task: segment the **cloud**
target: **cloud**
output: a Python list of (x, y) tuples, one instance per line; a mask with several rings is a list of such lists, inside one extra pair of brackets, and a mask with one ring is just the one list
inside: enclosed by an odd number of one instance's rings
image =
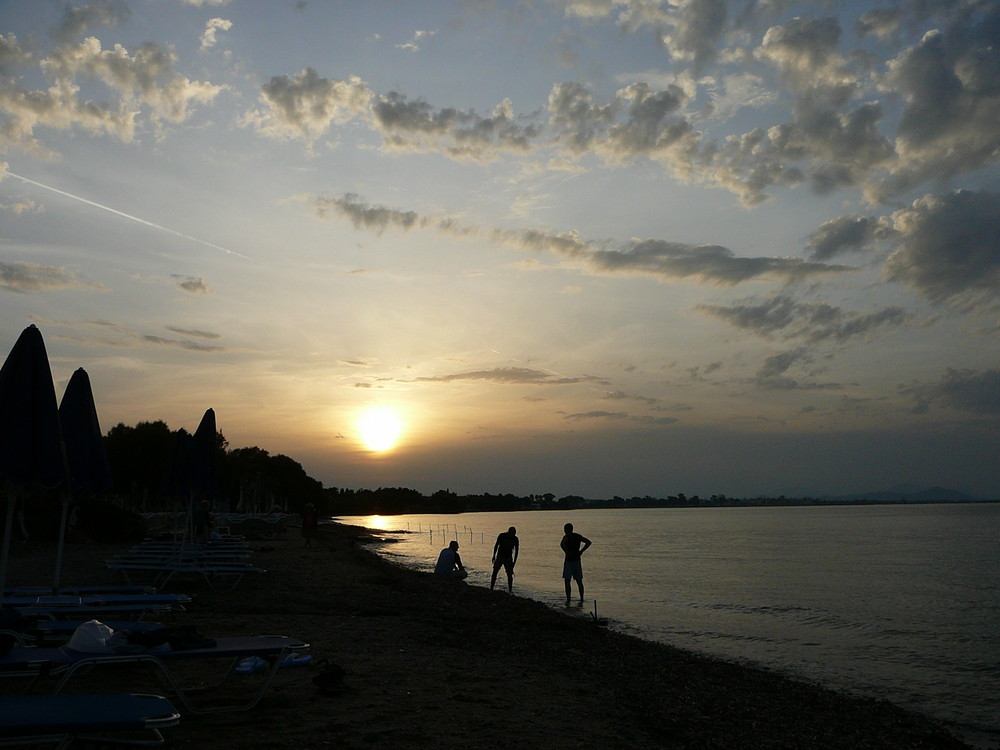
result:
[(678, 418), (668, 417), (654, 417), (642, 415), (632, 415), (625, 412), (613, 412), (597, 410), (593, 411), (567, 414), (563, 418), (572, 421), (581, 421), (596, 420), (618, 422), (628, 422), (658, 426), (674, 424), (678, 422)]
[(773, 391), (812, 390), (826, 390), (841, 387), (836, 383), (819, 383), (811, 381), (805, 381), (788, 376), (789, 370), (798, 365), (811, 363), (813, 359), (813, 353), (806, 347), (799, 347), (767, 357), (751, 381), (756, 388)]
[(937, 383), (917, 384), (899, 387), (902, 393), (914, 397), (914, 412), (919, 413), (927, 413), (932, 405), (938, 404), (944, 407), (980, 415), (1000, 415), (1000, 370), (992, 369), (980, 372), (972, 370), (947, 368), (943, 376)]
[(206, 7), (221, 6), (229, 4), (232, 0), (181, 0), (182, 3), (188, 5), (198, 7)]
[[(39, 62), (40, 69), (51, 82), (47, 89), (26, 89), (13, 79), (0, 89), (0, 146), (24, 149), (48, 156), (52, 155), (35, 137), (35, 130), (41, 127), (62, 130), (78, 129), (96, 135), (104, 134), (126, 142), (134, 140), (139, 118), (145, 110), (150, 121), (159, 132), (164, 122), (181, 123), (190, 117), (193, 105), (211, 102), (224, 87), (191, 80), (175, 72), (173, 52), (153, 44), (143, 44), (132, 55), (121, 44), (105, 50), (96, 37), (89, 37), (80, 43), (59, 46)], [(81, 99), (78, 80), (97, 81), (107, 87), (111, 95), (100, 100)]]
[(395, 91), (375, 97), (372, 101), (371, 112), (372, 122), (381, 133), (384, 148), (396, 151), (427, 152), (440, 151), (451, 158), (488, 162), (496, 158), (498, 152), (527, 152), (533, 139), (541, 132), (536, 125), (522, 125), (517, 122), (511, 101), (506, 99), (496, 105), (489, 116), (481, 116), (474, 111), (449, 108), (436, 110), (421, 99), (411, 100)]
[[(25, 198), (14, 202), (0, 202), (0, 210), (8, 211), (17, 215), (28, 214), (36, 214), (44, 212), (44, 207), (33, 200)], [(3, 175), (0, 175), (1, 180)]]
[(465, 372), (433, 377), (416, 377), (417, 382), (487, 381), (505, 384), (562, 385), (596, 381), (600, 379), (591, 377), (562, 377), (546, 371), (541, 371), (528, 368), (496, 368), (492, 369)]
[(84, 288), (103, 289), (100, 285), (81, 282), (74, 273), (62, 267), (46, 266), (36, 264), (19, 262), (0, 262), (0, 289), (16, 292), (27, 293), (66, 289)]
[(146, 334), (148, 335), (141, 335), (141, 340), (150, 344), (183, 349), (188, 351), (201, 352), (211, 352), (226, 351), (224, 346), (209, 345), (189, 340), (181, 340), (164, 338), (159, 336)]
[(864, 217), (854, 215), (850, 216), (842, 216), (824, 223), (807, 238), (806, 246), (812, 248), (811, 259), (823, 261), (844, 253), (868, 250), (877, 241), (893, 237), (894, 233), (887, 217)]
[(825, 303), (801, 303), (785, 295), (777, 295), (760, 302), (747, 301), (732, 306), (708, 305), (699, 305), (696, 309), (729, 324), (764, 337), (779, 334), (786, 340), (800, 339), (813, 344), (829, 340), (840, 342), (871, 335), (882, 329), (902, 325), (911, 318), (902, 308), (894, 306), (885, 307), (872, 313), (860, 313), (848, 311)]
[(209, 294), (210, 290), (202, 277), (183, 277), (175, 275), (173, 278), (178, 279), (177, 286), (184, 291), (193, 294)]
[(123, 98), (123, 102), (148, 107), (154, 120), (167, 120), (178, 124), (188, 118), (192, 103), (207, 103), (216, 97), (223, 87), (188, 79), (174, 70), (175, 55), (170, 50), (151, 43), (141, 44), (131, 56), (126, 48), (117, 43), (112, 49), (103, 49), (100, 41), (94, 37), (89, 37), (77, 46), (65, 46), (57, 49), (40, 63), (42, 70), (60, 81), (71, 81), (78, 76), (93, 76), (115, 91)]
[(874, 36), (880, 39), (886, 39), (891, 37), (898, 31), (901, 21), (901, 12), (899, 8), (882, 8), (872, 10), (861, 15), (855, 25), (856, 32), (862, 36)]
[(94, 25), (111, 26), (117, 26), (126, 22), (131, 16), (131, 7), (123, 0), (96, 0), (86, 5), (76, 6), (67, 4), (64, 10), (63, 18), (53, 32), (53, 36), (61, 42), (68, 42), (80, 36)]
[(342, 123), (358, 117), (368, 117), (373, 94), (359, 77), (353, 76), (346, 80), (332, 80), (321, 77), (313, 68), (307, 67), (293, 77), (284, 75), (272, 77), (261, 89), (259, 97), (263, 109), (248, 112), (242, 119), (243, 124), (252, 127), (265, 136), (277, 139), (302, 139), (310, 146), (335, 123)]
[(763, 378), (773, 378), (777, 376), (782, 375), (796, 363), (802, 360), (811, 361), (808, 350), (801, 347), (790, 350), (766, 358), (764, 363), (758, 371), (758, 377)]
[(5, 34), (0, 34), (0, 75), (5, 75), (15, 68), (30, 62), (31, 56), (29, 52), (21, 46), (16, 37), (12, 32)]
[(194, 329), (186, 329), (170, 326), (166, 326), (167, 330), (182, 335), (198, 338), (202, 338), (214, 340), (220, 339), (221, 335), (216, 333)]
[(596, 250), (587, 263), (604, 272), (645, 275), (664, 280), (680, 280), (692, 277), (705, 282), (725, 286), (735, 285), (746, 281), (776, 278), (788, 282), (799, 281), (812, 276), (838, 273), (854, 270), (848, 267), (814, 263), (795, 258), (757, 257), (738, 257), (729, 249), (714, 245), (695, 246), (658, 240), (633, 241), (629, 248), (622, 250)]
[(201, 49), (207, 49), (213, 47), (217, 42), (217, 31), (227, 31), (233, 27), (233, 21), (217, 17), (209, 20), (200, 38)]
[(988, 9), (982, 14), (972, 11), (962, 14), (947, 29), (928, 31), (918, 44), (911, 46), (889, 62), (883, 85), (888, 90), (901, 95), (906, 101), (899, 126), (896, 143), (899, 159), (889, 179), (871, 186), (869, 191), (874, 200), (884, 200), (929, 179), (946, 179), (964, 172), (976, 170), (998, 159), (1000, 152), (1000, 48), (996, 41), (1000, 20), (1000, 5), (989, 3), (980, 7)]
[(998, 193), (960, 190), (946, 195), (928, 195), (916, 200), (911, 206), (892, 213), (893, 227), (900, 237), (898, 246), (885, 263), (884, 272), (888, 279), (905, 283), (914, 287), (931, 300), (942, 301), (972, 294), (1000, 295), (1000, 197)]
[(437, 31), (416, 30), (410, 41), (404, 43), (395, 45), (396, 49), (401, 49), (410, 52), (415, 53), (420, 51), (420, 43), (429, 38), (435, 35)]
[(406, 230), (416, 227), (427, 227), (430, 223), (430, 219), (419, 215), (414, 211), (402, 211), (381, 206), (372, 206), (368, 204), (356, 194), (349, 193), (339, 197), (318, 197), (312, 200), (312, 205), (318, 217), (322, 219), (328, 219), (331, 212), (349, 219), (356, 229), (362, 229), (372, 231), (379, 235), (391, 226), (399, 229)]
[(791, 282), (815, 276), (853, 271), (851, 267), (809, 262), (798, 258), (738, 257), (729, 249), (714, 245), (692, 245), (652, 239), (632, 241), (617, 249), (586, 241), (575, 232), (554, 233), (542, 230), (520, 230), (488, 229), (463, 225), (451, 219), (436, 219), (416, 212), (369, 205), (354, 193), (336, 197), (316, 197), (310, 201), (319, 218), (328, 219), (331, 214), (348, 218), (356, 228), (380, 233), (391, 227), (403, 230), (430, 229), (458, 237), (488, 235), (494, 242), (527, 251), (547, 252), (571, 262), (586, 272), (595, 275), (635, 275), (666, 281), (693, 279), (706, 283), (729, 286), (752, 280), (776, 279)]

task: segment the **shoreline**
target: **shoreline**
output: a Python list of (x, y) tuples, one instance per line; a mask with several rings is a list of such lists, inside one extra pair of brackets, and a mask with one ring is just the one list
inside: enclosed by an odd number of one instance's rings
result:
[[(751, 748), (968, 748), (936, 721), (884, 701), (850, 696), (756, 667), (732, 663), (604, 628), (587, 618), (567, 615), (538, 601), (476, 586), (440, 581), (361, 547), (373, 536), (369, 529), (339, 523), (322, 526), (314, 547), (306, 548), (294, 527), (280, 539), (250, 542), (253, 562), (269, 572), (245, 579), (231, 592), (214, 592), (185, 581), (170, 588), (196, 596), (188, 611), (160, 620), (168, 625), (192, 625), (204, 636), (283, 634), (310, 642), (313, 664), (280, 670), (260, 705), (251, 712), (185, 718), (166, 732), (168, 747), (217, 750), (221, 743), (243, 748), (395, 747), (560, 748)], [(124, 545), (77, 544), (66, 545), (63, 583), (121, 583), (102, 563)], [(12, 552), (8, 584), (37, 585), (47, 577), (53, 546), (20, 542)], [(330, 696), (311, 683), (323, 658), (345, 669), (344, 689)], [(104, 687), (117, 686), (118, 675), (109, 675)]]

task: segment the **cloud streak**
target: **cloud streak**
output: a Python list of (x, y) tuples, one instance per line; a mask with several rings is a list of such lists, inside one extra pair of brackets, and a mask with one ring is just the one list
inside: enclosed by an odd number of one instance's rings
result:
[(334, 197), (322, 196), (311, 199), (311, 204), (317, 216), (322, 219), (338, 216), (346, 218), (357, 228), (380, 234), (390, 228), (402, 230), (429, 229), (459, 237), (487, 237), (497, 243), (525, 251), (546, 252), (565, 260), (589, 274), (601, 276), (632, 276), (652, 278), (662, 281), (692, 280), (723, 286), (731, 286), (755, 280), (801, 281), (812, 277), (851, 272), (853, 267), (826, 264), (794, 258), (740, 257), (727, 248), (715, 245), (693, 245), (652, 239), (631, 241), (618, 248), (610, 248), (582, 239), (574, 232), (555, 233), (542, 230), (517, 230), (491, 229), (466, 225), (447, 218), (435, 219), (417, 212), (370, 205), (355, 193)]

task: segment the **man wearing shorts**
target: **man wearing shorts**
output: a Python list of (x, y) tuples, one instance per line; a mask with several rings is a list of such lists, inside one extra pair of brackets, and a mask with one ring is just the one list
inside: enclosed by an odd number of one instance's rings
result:
[(498, 573), (501, 567), (505, 568), (507, 576), (509, 593), (512, 593), (513, 571), (519, 552), (519, 541), (516, 535), (516, 528), (512, 526), (509, 530), (498, 535), (493, 552), (493, 569), (490, 590), (494, 589)]
[(561, 541), (560, 546), (565, 554), (563, 573), (567, 605), (571, 604), (571, 578), (576, 580), (579, 592), (581, 606), (584, 600), (584, 590), (582, 564), (581, 558), (583, 553), (591, 546), (592, 541), (573, 531), (573, 526), (570, 522), (564, 525), (565, 534)]

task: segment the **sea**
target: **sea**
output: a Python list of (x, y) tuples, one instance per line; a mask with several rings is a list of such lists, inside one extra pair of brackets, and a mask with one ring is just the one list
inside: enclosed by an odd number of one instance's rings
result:
[[(1000, 748), (1000, 503), (965, 504), (556, 510), (446, 515), (346, 516), (336, 520), (395, 533), (372, 545), (379, 554), (419, 570), (431, 570), (440, 549), (456, 538), (471, 585), (490, 586), (492, 549), (498, 533), (516, 526), (521, 553), (515, 570), (514, 593), (641, 638), (765, 668), (854, 695), (884, 699), (935, 718), (975, 748)], [(559, 542), (566, 522), (594, 543), (583, 557), (585, 600), (566, 607)], [(506, 576), (501, 570), (496, 589), (506, 592)]]

